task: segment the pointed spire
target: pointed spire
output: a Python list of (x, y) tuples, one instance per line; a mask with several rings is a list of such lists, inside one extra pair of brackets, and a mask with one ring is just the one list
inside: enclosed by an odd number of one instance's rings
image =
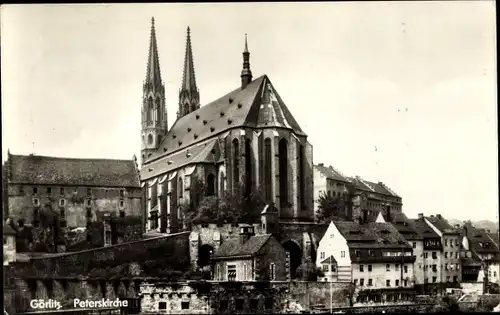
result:
[(161, 75), (160, 71), (158, 51), (155, 30), (155, 24), (154, 17), (152, 17), (151, 22), (150, 44), (149, 51), (147, 67), (146, 82), (154, 85), (158, 84), (161, 85)]
[(191, 92), (195, 92), (198, 90), (196, 84), (194, 65), (192, 50), (191, 40), (190, 33), (190, 28), (188, 25), (187, 30), (187, 36), (185, 54), (184, 66), (183, 73), (183, 77), (181, 89), (186, 90)]
[(241, 85), (243, 90), (252, 80), (252, 73), (250, 69), (250, 65), (249, 58), (250, 54), (248, 48), (247, 38), (247, 34), (245, 34), (245, 46), (243, 54), (243, 68), (241, 74)]

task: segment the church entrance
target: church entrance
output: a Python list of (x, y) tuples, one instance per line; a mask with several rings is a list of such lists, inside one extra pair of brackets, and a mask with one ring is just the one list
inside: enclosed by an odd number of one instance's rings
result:
[(299, 245), (293, 241), (289, 240), (284, 243), (283, 242), (283, 246), (290, 254), (290, 271), (291, 277), (292, 279), (296, 278), (296, 272), (302, 261), (302, 256), (303, 254), (301, 249)]

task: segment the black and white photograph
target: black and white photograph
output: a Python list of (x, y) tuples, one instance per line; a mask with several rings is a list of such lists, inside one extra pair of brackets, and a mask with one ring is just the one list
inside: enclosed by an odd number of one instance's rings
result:
[(0, 7), (4, 315), (207, 314), (327, 314), (500, 312), (500, 259), (496, 31), (495, 0), (475, 1), (404, 1), (168, 3), (6, 4)]

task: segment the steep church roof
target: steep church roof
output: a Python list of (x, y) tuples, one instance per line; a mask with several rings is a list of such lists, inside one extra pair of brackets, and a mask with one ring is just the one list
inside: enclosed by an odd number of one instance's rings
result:
[(192, 146), (234, 128), (248, 127), (252, 128), (279, 127), (293, 129), (297, 135), (305, 135), (266, 75), (264, 75), (254, 80), (243, 89), (239, 87), (226, 95), (180, 118), (176, 121), (163, 140), (157, 152), (146, 158), (146, 165), (153, 161)]
[(251, 237), (245, 242), (242, 244), (240, 243), (240, 239), (237, 237), (225, 240), (216, 252), (213, 259), (221, 258), (241, 256), (251, 256), (256, 255), (259, 251), (267, 242), (272, 236), (272, 234), (263, 234), (261, 235), (255, 235)]
[(65, 158), (52, 157), (32, 155), (27, 156), (23, 155), (12, 155), (10, 154), (7, 161), (9, 169), (9, 183), (41, 185), (60, 185), (83, 186), (114, 187), (140, 187), (137, 165), (135, 160), (89, 159)]

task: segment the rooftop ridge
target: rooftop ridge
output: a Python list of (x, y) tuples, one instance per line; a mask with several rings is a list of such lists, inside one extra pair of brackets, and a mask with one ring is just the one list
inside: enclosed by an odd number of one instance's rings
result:
[(39, 155), (31, 154), (27, 155), (21, 154), (10, 154), (10, 156), (15, 157), (25, 157), (29, 158), (32, 157), (48, 159), (59, 160), (67, 160), (84, 161), (82, 160), (89, 161), (115, 161), (130, 162), (134, 162), (134, 158), (128, 159), (120, 159), (100, 158), (88, 158), (68, 157), (63, 157), (51, 156)]

